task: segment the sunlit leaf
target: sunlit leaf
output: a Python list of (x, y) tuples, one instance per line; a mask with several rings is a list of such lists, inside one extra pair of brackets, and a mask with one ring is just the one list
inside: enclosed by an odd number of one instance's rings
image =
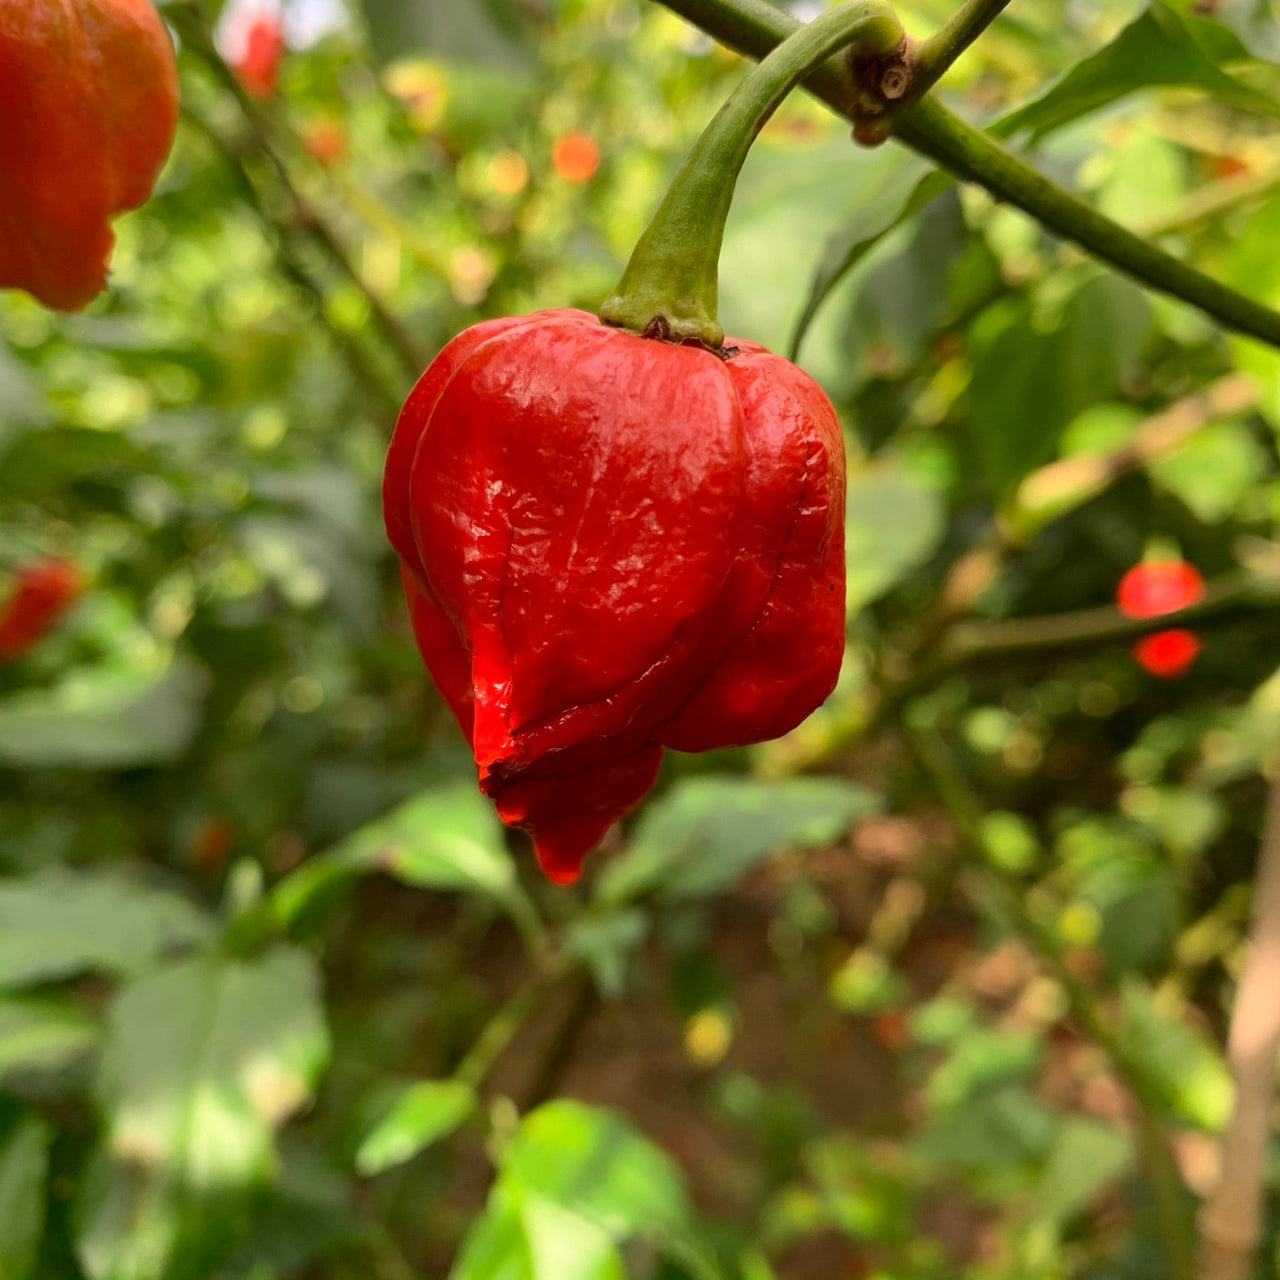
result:
[(49, 1000), (2, 998), (0, 1002), (0, 1082), (13, 1074), (52, 1073), (84, 1056), (99, 1040), (98, 1024), (75, 1005)]
[(387, 1113), (364, 1138), (356, 1154), (356, 1167), (362, 1175), (371, 1176), (405, 1162), (457, 1129), (471, 1114), (478, 1102), (471, 1086), (459, 1080), (425, 1080), (406, 1086), (393, 1101)]
[(208, 938), (211, 923), (195, 906), (175, 893), (135, 883), (118, 876), (51, 872), (28, 878), (0, 881), (0, 988), (16, 988), (63, 978), (94, 969), (123, 974), (138, 974), (167, 951), (189, 947)]
[(851, 614), (893, 589), (911, 570), (919, 566), (934, 550), (945, 531), (946, 511), (941, 493), (925, 481), (912, 475), (892, 458), (850, 470), (846, 502), (846, 604)]
[(105, 1144), (88, 1171), (78, 1203), (80, 1258), (92, 1280), (170, 1280), (212, 1273), (247, 1227), (251, 1191), (270, 1182), (277, 1164), (272, 1137), (282, 1122), (307, 1103), (329, 1053), (314, 962), (302, 951), (281, 946), (249, 962), (210, 954), (162, 968), (126, 987), (112, 1004), (96, 1092), (106, 1120)]
[(690, 1213), (679, 1168), (669, 1156), (614, 1113), (565, 1098), (546, 1103), (527, 1116), (501, 1158), (502, 1179), (595, 1223), (613, 1238), (681, 1232), (687, 1227)]
[(7, 1280), (39, 1280), (35, 1272), (41, 1236), (44, 1229), (50, 1134), (48, 1126), (32, 1114), (20, 1114), (0, 1136), (0, 1276)]
[(198, 727), (208, 678), (201, 668), (181, 656), (160, 672), (75, 671), (54, 689), (21, 691), (0, 699), (0, 762), (23, 768), (121, 769), (171, 761), (183, 753)]
[(1280, 115), (1280, 103), (1224, 69), (1222, 65), (1249, 60), (1249, 54), (1237, 38), (1222, 25), (1193, 15), (1180, 15), (1158, 0), (1154, 0), (1108, 44), (1086, 56), (1056, 81), (1046, 92), (1002, 120), (1001, 131), (1006, 134), (1028, 129), (1036, 138), (1140, 89), (1159, 85), (1199, 89), (1229, 105), (1271, 116)]
[(630, 849), (606, 867), (598, 880), (597, 895), (604, 901), (617, 903), (654, 889), (667, 900), (701, 897), (718, 891), (774, 851), (785, 847), (808, 848), (838, 839), (854, 821), (878, 811), (880, 801), (870, 790), (848, 780), (831, 777), (804, 777), (770, 781), (728, 776), (705, 776), (683, 780), (670, 793), (644, 810)]
[(491, 804), (470, 780), (457, 780), (426, 789), (307, 862), (278, 885), (272, 896), (272, 909), (281, 923), (289, 924), (338, 893), (357, 876), (378, 870), (417, 888), (478, 892), (507, 903), (518, 891), (514, 865), (504, 843), (503, 830)]

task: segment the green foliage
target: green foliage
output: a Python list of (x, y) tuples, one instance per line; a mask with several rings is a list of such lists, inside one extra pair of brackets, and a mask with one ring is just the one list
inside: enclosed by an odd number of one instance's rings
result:
[[(1166, 1215), (1186, 1223), (1233, 1096), (1221, 1045), (1244, 949), (1264, 795), (1279, 758), (1280, 356), (1083, 258), (1023, 215), (893, 145), (869, 151), (805, 95), (788, 100), (750, 155), (725, 235), (720, 316), (728, 332), (799, 353), (834, 401), (848, 436), (848, 648), (839, 687), (806, 723), (773, 744), (667, 760), (653, 796), (591, 855), (582, 887), (552, 888), (479, 791), (459, 733), (417, 659), (378, 509), (382, 459), (395, 413), (427, 358), (477, 319), (604, 297), (690, 141), (744, 73), (743, 64), (650, 0), (363, 0), (356, 16), (311, 45), (292, 31), (277, 90), (248, 117), (190, 37), (180, 42), (184, 121), (154, 199), (118, 222), (110, 291), (80, 316), (54, 316), (14, 292), (0, 296), (0, 588), (31, 558), (61, 554), (86, 571), (86, 594), (30, 651), (0, 665), (0, 1280), (833, 1280), (1090, 1280), (1177, 1275)], [(1111, 217), (1264, 302), (1280, 303), (1280, 151), (1274, 138), (1280, 45), (1268, 6), (1018, 0), (946, 75), (940, 94)], [(1180, 680), (1156, 680), (1134, 661), (1137, 627), (1110, 608), (1120, 574), (1146, 555), (1190, 559), (1211, 583), (1195, 663)], [(580, 130), (599, 145), (600, 168), (584, 183), (556, 173), (555, 140)], [(936, 30), (957, 4), (909, 0), (900, 9), (913, 34)], [(306, 141), (324, 120), (345, 129), (346, 153), (318, 161)], [(1280, 1180), (1269, 1170), (1266, 1207), (1273, 1235)]]

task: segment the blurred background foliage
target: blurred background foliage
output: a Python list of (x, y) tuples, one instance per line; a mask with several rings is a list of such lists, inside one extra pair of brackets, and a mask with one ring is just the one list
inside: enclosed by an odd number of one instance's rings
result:
[[(745, 751), (669, 759), (659, 788), (570, 891), (548, 886), (476, 792), (464, 745), (414, 652), (378, 510), (381, 459), (399, 401), (446, 338), (487, 315), (600, 302), (688, 144), (745, 70), (742, 62), (654, 4), (631, 0), (285, 0), (283, 48), (235, 77), (213, 50), (243, 65), (251, 13), (176, 1), (164, 9), (180, 39), (184, 114), (173, 155), (151, 203), (120, 222), (110, 292), (82, 315), (58, 318), (13, 292), (0, 300), (0, 575), (48, 555), (71, 559), (89, 579), (76, 608), (0, 673), (0, 1270), (5, 1280), (410, 1280), (924, 1280), (1187, 1275), (1189, 1210), (1212, 1183), (1231, 1090), (1220, 1047), (1241, 952), (1266, 779), (1280, 764), (1279, 358), (1112, 274), (978, 191), (938, 182), (895, 144), (864, 152), (823, 108), (796, 94), (766, 129), (745, 170), (724, 246), (721, 313), (727, 330), (784, 350), (811, 313), (799, 357), (834, 397), (849, 433), (849, 653), (834, 697), (788, 738)], [(1044, 169), (1107, 212), (1264, 300), (1280, 305), (1280, 38), (1267, 0), (1137, 5), (1117, 0), (1019, 0), (947, 76), (945, 95), (972, 120), (1004, 123)], [(1143, 629), (1110, 605), (1123, 571), (1149, 554), (1192, 561), (1209, 585), (1193, 624), (1204, 648), (1181, 679), (1155, 679), (1130, 652)], [(903, 21), (923, 35), (951, 14), (951, 0), (907, 0)]]

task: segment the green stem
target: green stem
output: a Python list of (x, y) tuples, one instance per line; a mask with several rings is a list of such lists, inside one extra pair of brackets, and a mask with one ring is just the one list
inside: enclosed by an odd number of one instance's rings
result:
[(546, 974), (538, 974), (529, 982), (517, 990), (497, 1011), (483, 1029), (453, 1074), (454, 1078), (477, 1089), (521, 1027), (537, 1006), (549, 986)]
[(1280, 347), (1280, 313), (1207, 276), (1092, 209), (1031, 168), (991, 138), (968, 125), (935, 100), (925, 99), (902, 110), (893, 118), (893, 135), (962, 179), (976, 183), (1035, 217), (1044, 225), (1148, 285), (1187, 301), (1231, 328)]
[(927, 91), (949, 68), (966, 48), (971, 45), (1007, 6), (1011, 0), (967, 0), (961, 9), (934, 35), (920, 44), (913, 92), (917, 96)]
[[(1066, 190), (1054, 184), (989, 137), (968, 126), (934, 100), (927, 98), (890, 111), (886, 116), (895, 137), (963, 180), (974, 182), (1027, 213), (1098, 258), (1161, 291), (1195, 305), (1233, 329), (1280, 347), (1280, 314), (1197, 271), (1097, 212)], [(717, 39), (746, 54), (762, 58), (797, 29), (796, 19), (762, 0), (659, 0), (665, 7), (686, 18)], [(827, 104), (857, 123), (858, 90), (847, 70), (829, 62), (805, 77), (805, 85)]]
[(729, 98), (695, 144), (634, 251), (615, 293), (600, 307), (601, 320), (639, 334), (655, 331), (674, 340), (695, 340), (711, 348), (719, 348), (724, 334), (717, 321), (717, 270), (724, 228), (738, 174), (760, 129), (800, 79), (839, 50), (853, 44), (869, 53), (886, 54), (901, 46), (905, 34), (885, 0), (853, 0), (798, 28), (760, 63)]

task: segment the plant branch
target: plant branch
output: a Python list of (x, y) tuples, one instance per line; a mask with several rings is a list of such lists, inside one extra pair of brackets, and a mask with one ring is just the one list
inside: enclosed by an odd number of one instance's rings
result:
[(379, 295), (368, 284), (353, 263), (336, 232), (299, 189), (274, 142), (272, 125), (260, 104), (251, 98), (218, 51), (198, 0), (168, 7), (166, 17), (193, 52), (197, 54), (236, 102), (258, 152), (267, 160), (290, 203), (295, 224), (308, 233), (337, 269), (362, 296), (377, 327), (410, 376), (416, 379), (427, 363), (426, 353), (419, 350), (416, 341)]
[[(921, 100), (909, 100), (882, 116), (896, 138), (959, 178), (981, 186), (1105, 262), (1156, 289), (1193, 304), (1232, 329), (1280, 347), (1280, 314), (1194, 269), (1092, 209), (1089, 205), (1043, 176), (991, 138), (968, 125), (927, 95)], [(800, 25), (790, 15), (761, 0), (657, 0), (720, 41), (752, 57), (762, 57)], [(830, 61), (804, 80), (810, 91), (856, 124), (866, 121), (858, 106), (860, 91), (847, 68)]]
[(971, 45), (1007, 6), (1011, 0), (966, 0), (961, 9), (933, 36), (921, 43), (918, 50), (917, 75), (914, 91), (917, 95), (924, 93), (944, 74), (966, 48)]
[(371, 358), (369, 353), (353, 334), (333, 324), (326, 316), (326, 295), (324, 289), (309, 273), (293, 245), (294, 230), (273, 217), (244, 163), (244, 158), (238, 149), (218, 132), (212, 124), (190, 106), (183, 106), (182, 116), (203, 134), (227, 162), (236, 185), (246, 202), (253, 210), (269, 236), (274, 239), (277, 260), (281, 271), (296, 286), (314, 300), (318, 315), (328, 330), (346, 362), (351, 373), (380, 411), (394, 416), (400, 407), (401, 395)]
[(1259, 855), (1249, 947), (1232, 1014), (1227, 1054), (1235, 1085), (1235, 1104), (1222, 1145), (1222, 1172), (1216, 1189), (1199, 1216), (1201, 1280), (1249, 1280), (1261, 1234), (1264, 1179), (1280, 1040), (1280, 862), (1280, 772), (1271, 785)]

